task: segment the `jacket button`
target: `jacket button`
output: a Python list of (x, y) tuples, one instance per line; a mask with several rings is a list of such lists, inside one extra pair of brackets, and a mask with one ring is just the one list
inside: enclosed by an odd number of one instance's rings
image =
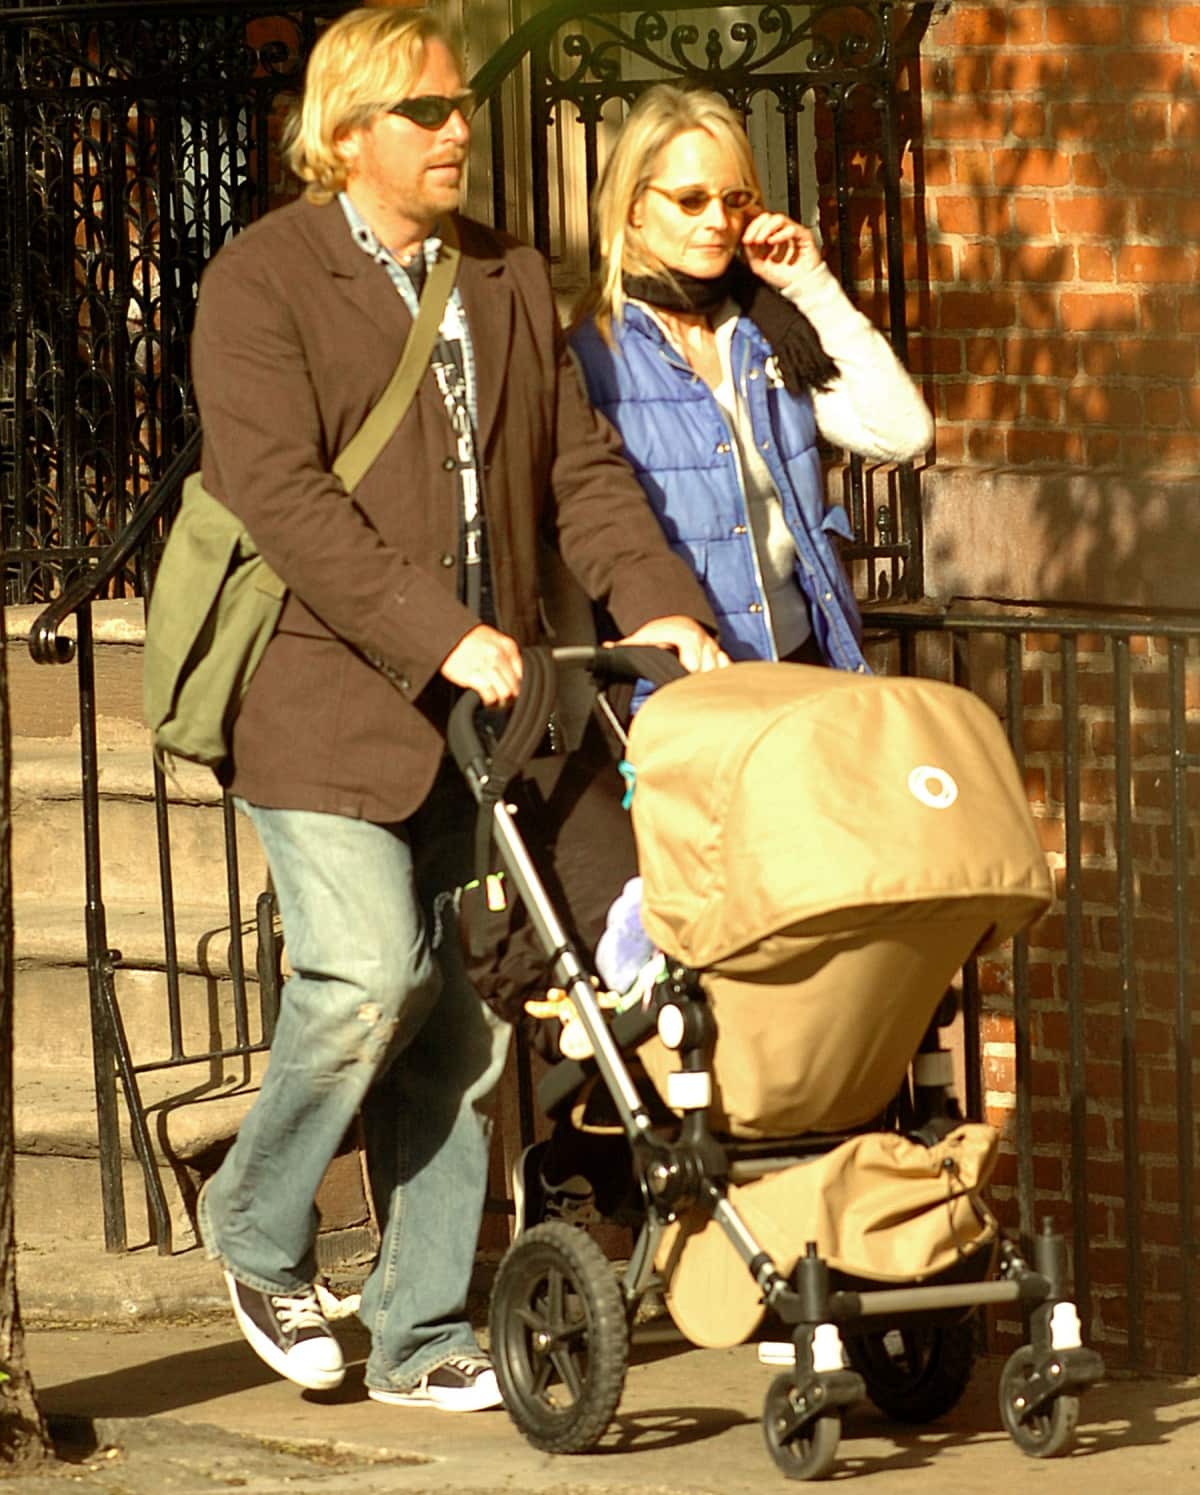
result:
[(750, 605), (748, 611), (753, 614), (757, 614), (762, 613), (763, 609), (762, 604), (756, 602), (751, 604)]
[(453, 555), (447, 552), (442, 554), (440, 558), (440, 564), (447, 568), (452, 567), (455, 563), (455, 559)]
[(750, 380), (757, 380), (759, 376), (760, 372), (758, 368), (753, 368), (750, 372), (748, 376)]
[(408, 676), (404, 675), (400, 675), (396, 681), (401, 690), (408, 691), (411, 687), (411, 682)]
[(833, 595), (832, 591), (828, 590), (824, 592), (824, 600), (829, 601), (833, 600)]
[(761, 450), (768, 450), (770, 446), (770, 440), (763, 440), (760, 444)]
[(716, 452), (719, 454), (723, 454), (728, 453), (731, 449), (730, 444), (726, 442), (720, 442), (716, 447)]
[(739, 525), (734, 526), (731, 532), (732, 535), (741, 535), (747, 533), (747, 525), (737, 524)]
[(445, 471), (452, 471), (456, 469), (458, 465), (457, 461), (452, 456), (447, 456), (443, 459), (442, 466)]

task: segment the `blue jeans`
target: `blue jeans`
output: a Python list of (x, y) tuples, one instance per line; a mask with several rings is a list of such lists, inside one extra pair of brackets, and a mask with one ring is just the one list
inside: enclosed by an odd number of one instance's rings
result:
[(505, 1060), (510, 1030), (486, 1009), (465, 976), (450, 895), (469, 875), (473, 802), (451, 764), (417, 814), (402, 824), (381, 825), (337, 815), (240, 805), (255, 826), (272, 870), (291, 967), (262, 1088), (226, 1159), (201, 1196), (201, 1227), (208, 1250), (245, 1284), (270, 1293), (293, 1293), (315, 1277), (316, 1189), (357, 1111), (362, 1110), (369, 1175), (381, 1225), (381, 1251), (362, 1292), (360, 1315), (372, 1335), (366, 1385), (405, 1391), (449, 1356), (478, 1349), (465, 1309), (485, 1194), (491, 1123), (488, 1107)]

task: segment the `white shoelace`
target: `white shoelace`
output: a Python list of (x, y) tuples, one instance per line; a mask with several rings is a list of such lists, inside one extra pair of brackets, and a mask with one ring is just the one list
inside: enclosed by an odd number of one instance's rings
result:
[(282, 1330), (288, 1333), (296, 1333), (307, 1328), (319, 1328), (327, 1330), (328, 1326), (315, 1292), (310, 1288), (303, 1294), (292, 1296), (271, 1296), (271, 1304)]
[(490, 1361), (484, 1357), (466, 1356), (454, 1356), (441, 1363), (435, 1370), (450, 1367), (461, 1372), (468, 1378), (475, 1377), (492, 1368)]

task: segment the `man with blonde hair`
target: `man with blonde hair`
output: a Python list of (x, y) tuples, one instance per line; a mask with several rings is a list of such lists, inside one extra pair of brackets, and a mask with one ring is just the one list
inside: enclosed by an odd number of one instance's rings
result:
[[(485, 1192), (491, 1095), (504, 1061), (509, 1031), (490, 1016), (466, 980), (456, 939), (452, 896), (467, 874), (473, 803), (444, 754), (443, 729), (456, 687), (474, 689), (488, 706), (510, 703), (520, 686), (522, 646), (540, 638), (537, 545), (549, 535), (578, 579), (638, 641), (674, 646), (689, 669), (719, 663), (712, 615), (686, 567), (671, 555), (611, 432), (587, 406), (564, 346), (542, 257), (455, 213), (468, 146), (471, 103), (455, 48), (428, 13), (375, 7), (347, 13), (326, 30), (310, 58), (303, 102), (288, 140), (288, 162), (306, 184), (305, 198), (268, 215), (222, 249), (203, 276), (193, 343), (194, 381), (204, 425), (203, 484), (234, 511), (288, 589), (282, 617), (234, 722), (229, 787), (255, 825), (271, 866), (292, 966), (261, 1091), (224, 1163), (203, 1188), (197, 1213), (207, 1251), (221, 1262), (238, 1324), (257, 1353), (279, 1373), (310, 1389), (332, 1389), (344, 1378), (343, 1357), (314, 1290), (317, 1185), (359, 1108), (382, 1243), (359, 1308), (372, 1340), (364, 1376), (369, 1396), (387, 1403), (473, 1411), (498, 1404), (497, 1382), (464, 1311)], [(455, 238), (462, 258), (413, 403), (351, 495), (331, 469), (388, 384), (415, 318), (424, 281)]]

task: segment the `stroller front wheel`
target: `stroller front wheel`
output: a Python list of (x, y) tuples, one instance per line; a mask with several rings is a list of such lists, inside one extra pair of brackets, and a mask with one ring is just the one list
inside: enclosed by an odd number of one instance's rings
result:
[(1059, 1394), (1032, 1411), (1026, 1409), (1024, 1394), (1035, 1372), (1035, 1353), (1028, 1344), (1014, 1352), (1009, 1358), (1002, 1371), (999, 1390), (1000, 1411), (1006, 1430), (1021, 1451), (1032, 1457), (1051, 1458), (1064, 1454), (1072, 1443), (1078, 1418), (1079, 1397), (1066, 1393)]
[(825, 1478), (834, 1466), (842, 1428), (841, 1415), (836, 1412), (827, 1412), (813, 1419), (797, 1423), (796, 1386), (792, 1376), (784, 1374), (775, 1378), (768, 1391), (763, 1412), (764, 1437), (773, 1461), (786, 1477), (797, 1480), (816, 1480)]
[(607, 1258), (593, 1239), (580, 1228), (553, 1221), (525, 1232), (510, 1247), (499, 1267), (492, 1292), (490, 1318), (491, 1355), (505, 1406), (525, 1438), (536, 1448), (551, 1453), (581, 1453), (593, 1447), (607, 1429), (621, 1397), (628, 1361), (629, 1337), (624, 1298)]

